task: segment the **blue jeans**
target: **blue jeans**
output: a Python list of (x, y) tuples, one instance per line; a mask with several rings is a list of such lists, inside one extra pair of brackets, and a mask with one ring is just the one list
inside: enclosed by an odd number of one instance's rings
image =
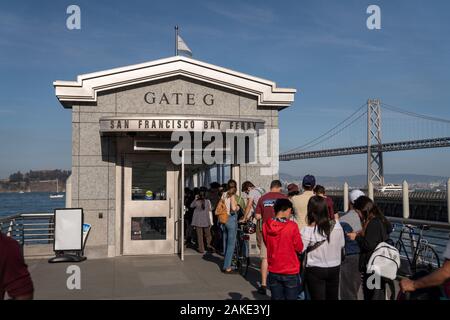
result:
[(233, 215), (230, 215), (228, 220), (223, 229), (224, 252), (224, 260), (223, 271), (231, 267), (232, 258), (235, 249), (237, 230), (237, 214)]
[(290, 275), (282, 274), (269, 273), (268, 278), (268, 285), (270, 289), (271, 293), (271, 300), (297, 300), (299, 295), (300, 283), (300, 278), (299, 274)]

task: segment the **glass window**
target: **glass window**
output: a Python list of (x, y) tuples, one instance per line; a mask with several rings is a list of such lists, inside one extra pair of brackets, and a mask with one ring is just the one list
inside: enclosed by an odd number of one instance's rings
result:
[(161, 163), (155, 163), (148, 161), (144, 162), (132, 162), (132, 200), (143, 200), (147, 201), (156, 200), (166, 200), (166, 172), (167, 170), (165, 165)]
[(131, 217), (131, 240), (166, 240), (166, 217)]

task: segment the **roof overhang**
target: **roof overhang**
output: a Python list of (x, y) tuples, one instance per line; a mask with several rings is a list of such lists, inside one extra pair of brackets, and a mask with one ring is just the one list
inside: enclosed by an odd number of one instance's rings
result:
[(182, 76), (208, 83), (217, 86), (246, 93), (256, 97), (260, 106), (276, 107), (280, 109), (290, 106), (294, 102), (295, 89), (287, 88), (278, 88), (274, 82), (227, 69), (182, 56), (172, 57), (134, 65), (81, 75), (78, 76), (76, 81), (57, 81), (53, 83), (58, 100), (66, 107), (82, 103), (95, 103), (99, 92), (162, 79)]

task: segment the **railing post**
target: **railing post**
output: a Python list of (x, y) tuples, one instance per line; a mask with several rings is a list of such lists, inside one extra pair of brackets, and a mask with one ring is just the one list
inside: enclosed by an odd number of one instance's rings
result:
[(448, 223), (450, 223), (450, 177), (447, 182), (447, 205), (448, 219)]
[(403, 211), (403, 218), (405, 219), (409, 219), (410, 212), (409, 207), (409, 190), (407, 180), (403, 181), (402, 189)]
[(347, 212), (349, 208), (349, 187), (347, 182), (345, 182), (344, 185), (343, 201), (344, 207), (344, 212)]
[(11, 234), (13, 231), (14, 220), (11, 220), (9, 225), (7, 233), (6, 232), (7, 237), (11, 237)]
[(72, 185), (71, 181), (72, 179), (70, 174), (66, 181), (65, 194), (65, 204), (66, 208), (71, 208), (72, 206)]
[(373, 202), (374, 200), (374, 187), (372, 182), (370, 180), (368, 183), (368, 196)]

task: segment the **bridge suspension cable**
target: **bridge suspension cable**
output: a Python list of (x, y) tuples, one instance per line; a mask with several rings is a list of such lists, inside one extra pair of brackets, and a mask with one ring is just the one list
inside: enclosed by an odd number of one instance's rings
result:
[[(360, 119), (367, 114), (367, 110), (364, 110), (364, 112), (360, 113), (368, 104), (364, 103), (345, 119), (341, 121), (331, 128), (317, 137), (300, 146), (288, 150), (281, 153), (281, 155), (285, 155), (291, 153), (301, 152), (307, 150), (311, 150), (311, 148), (330, 140), (342, 132), (349, 127), (354, 124)], [(450, 120), (435, 117), (417, 113), (395, 106), (381, 102), (381, 107), (392, 112), (419, 119), (441, 123), (446, 125), (450, 124)], [(418, 122), (414, 127), (416, 132), (417, 130)], [(397, 129), (398, 127), (398, 122), (394, 122)], [(404, 140), (414, 140), (411, 138), (407, 138)], [(395, 139), (392, 141), (398, 141), (402, 140)], [(424, 139), (418, 137), (416, 139)]]
[[(347, 125), (337, 131), (333, 133), (332, 132), (351, 119), (356, 115), (364, 108), (366, 107), (366, 102), (355, 111), (349, 116), (327, 131), (322, 134), (316, 138), (298, 147), (282, 152), (282, 154), (285, 154), (303, 150), (317, 145), (331, 138), (345, 129), (358, 120), (363, 116), (367, 114), (367, 110), (347, 124)], [(332, 135), (326, 136), (331, 133)], [(319, 140), (324, 137), (325, 139)]]
[[(367, 153), (367, 177), (368, 185), (384, 185), (383, 162), (383, 153), (385, 152), (450, 147), (450, 120), (424, 115), (384, 103), (381, 103), (379, 99), (370, 99), (348, 117), (318, 137), (298, 147), (280, 154), (279, 161), (284, 161), (341, 156)], [(389, 132), (389, 140), (384, 133), (382, 140), (382, 125), (381, 109), (389, 110), (388, 116), (384, 115), (383, 128), (386, 124), (387, 119), (393, 130), (383, 130)], [(358, 143), (358, 139), (365, 136), (358, 125), (363, 124), (358, 120), (367, 115), (367, 123), (365, 123), (367, 142)], [(351, 126), (355, 126), (345, 131), (352, 134), (348, 143), (343, 144), (341, 132)], [(314, 150), (310, 149), (326, 141), (329, 146), (322, 145)], [(389, 116), (389, 112), (403, 115), (401, 116)], [(412, 126), (405, 126), (401, 123), (410, 123), (412, 119)], [(367, 106), (365, 112), (361, 110)]]
[(434, 117), (421, 114), (410, 111), (384, 103), (380, 103), (382, 107), (391, 111), (403, 114), (410, 116), (427, 120), (436, 121), (446, 123), (450, 123), (450, 120), (439, 118)]

